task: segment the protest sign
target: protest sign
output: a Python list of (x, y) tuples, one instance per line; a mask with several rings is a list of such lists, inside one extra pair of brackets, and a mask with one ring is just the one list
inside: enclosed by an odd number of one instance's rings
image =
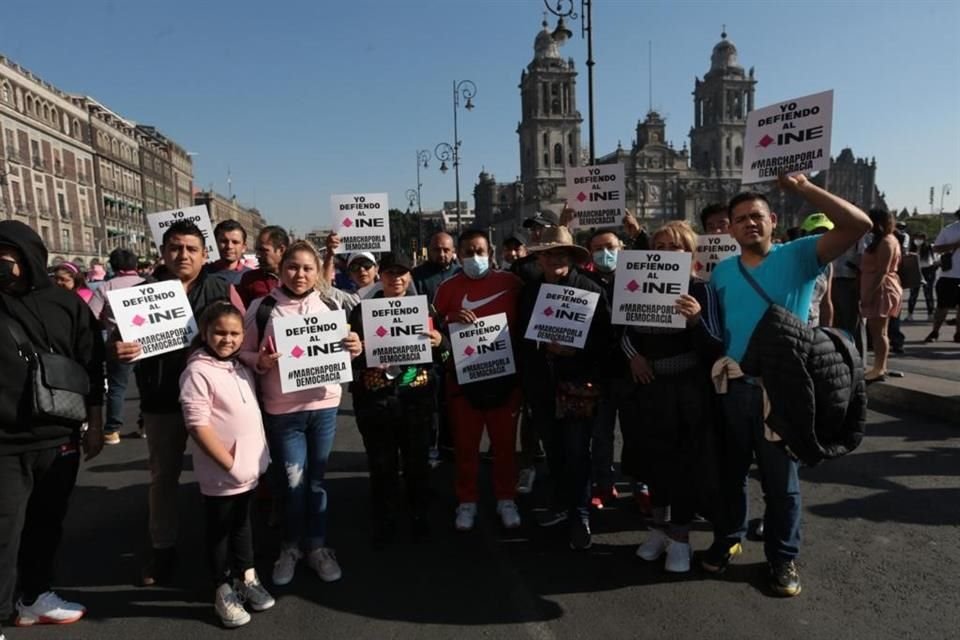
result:
[(451, 345), (458, 383), (465, 384), (515, 374), (514, 357), (506, 314), (501, 313), (483, 317), (470, 324), (449, 323)]
[(388, 195), (384, 193), (371, 193), (367, 194), (331, 195), (332, 228), (339, 235), (341, 243), (335, 253), (351, 253), (363, 251), (376, 252), (390, 251), (390, 236), (388, 206)]
[(780, 174), (807, 173), (829, 169), (832, 118), (833, 90), (790, 100), (752, 111), (748, 113), (744, 144), (743, 175), (741, 180), (743, 184), (755, 183), (774, 179)]
[(699, 235), (695, 257), (694, 270), (700, 278), (709, 281), (714, 267), (722, 260), (730, 256), (739, 256), (741, 252), (739, 244), (728, 234)]
[(361, 302), (365, 352), (368, 367), (383, 365), (396, 365), (427, 364), (432, 362), (430, 339), (426, 334), (430, 327), (427, 298), (421, 295), (389, 298), (366, 299)]
[(537, 300), (525, 334), (525, 338), (541, 342), (551, 343), (583, 349), (599, 298), (599, 293), (591, 292), (575, 288), (543, 283), (540, 287)]
[(272, 319), (276, 349), (281, 356), (278, 362), (282, 394), (333, 384), (338, 384), (352, 381), (351, 356), (341, 343), (350, 330), (344, 310), (334, 310), (315, 314), (280, 317)]
[(687, 252), (642, 250), (638, 251), (619, 251), (614, 288), (612, 324), (626, 325), (681, 328), (686, 327), (686, 320), (676, 309), (675, 302), (682, 295), (688, 293), (691, 264), (691, 255)]
[(106, 291), (107, 297), (123, 342), (139, 342), (142, 352), (140, 359), (186, 348), (198, 333), (197, 325), (183, 285), (179, 280), (170, 280), (146, 285)]
[(566, 185), (568, 197), (567, 205), (576, 212), (570, 224), (571, 228), (582, 227), (619, 227), (624, 216), (625, 200), (624, 177), (623, 165), (619, 163), (582, 167), (567, 167), (566, 172)]
[(208, 211), (205, 204), (189, 207), (146, 214), (147, 218), (156, 247), (160, 250), (164, 232), (174, 223), (182, 220), (186, 220), (194, 223), (204, 235), (206, 248), (208, 253), (207, 262), (212, 262), (219, 259), (219, 251), (217, 247)]

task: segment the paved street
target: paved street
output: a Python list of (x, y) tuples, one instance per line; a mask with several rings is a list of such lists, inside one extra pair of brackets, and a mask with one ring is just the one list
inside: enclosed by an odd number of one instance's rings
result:
[[(352, 416), (342, 415), (329, 479), (331, 536), (346, 576), (337, 584), (323, 584), (303, 567), (290, 587), (274, 590), (279, 604), (231, 635), (236, 638), (499, 638), (503, 637), (560, 638), (929, 638), (957, 637), (960, 558), (957, 542), (960, 523), (960, 430), (953, 426), (871, 412), (868, 439), (855, 455), (803, 472), (805, 543), (801, 564), (803, 595), (791, 600), (772, 598), (764, 587), (761, 545), (749, 542), (745, 554), (721, 580), (695, 572), (686, 577), (674, 577), (634, 557), (642, 526), (628, 499), (594, 518), (595, 545), (587, 554), (568, 551), (563, 533), (526, 526), (509, 537), (498, 529), (489, 494), (475, 533), (459, 536), (452, 530), (453, 502), (450, 467), (435, 471), (434, 540), (421, 546), (404, 543), (387, 552), (370, 552), (365, 459)], [(10, 640), (130, 638), (141, 640), (224, 636), (213, 614), (202, 551), (200, 499), (191, 474), (185, 474), (181, 498), (185, 523), (181, 538), (182, 561), (175, 589), (143, 589), (133, 586), (145, 540), (146, 502), (146, 441), (127, 439), (84, 468), (74, 498), (61, 555), (60, 590), (89, 607), (88, 619), (66, 628), (5, 629)], [(277, 541), (260, 516), (258, 560), (261, 574), (268, 579)], [(693, 535), (694, 548), (703, 548), (710, 538), (702, 529)], [(522, 505), (528, 514), (536, 497)]]

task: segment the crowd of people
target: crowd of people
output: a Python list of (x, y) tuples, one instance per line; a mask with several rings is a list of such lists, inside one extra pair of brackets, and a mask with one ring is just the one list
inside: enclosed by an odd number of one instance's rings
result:
[[(118, 444), (131, 373), (140, 389), (139, 416), (149, 453), (149, 535), (152, 548), (139, 580), (143, 586), (167, 584), (177, 565), (179, 483), (188, 446), (204, 506), (206, 544), (216, 614), (227, 628), (247, 624), (250, 614), (276, 605), (255, 567), (251, 509), (260, 481), (269, 487), (282, 535), (269, 584), (288, 585), (302, 563), (328, 583), (344, 573), (326, 531), (337, 501), (324, 482), (343, 398), (340, 384), (283, 393), (273, 319), (342, 309), (351, 328), (341, 344), (352, 360), (351, 398), (369, 469), (373, 545), (398, 545), (402, 531), (419, 540), (429, 536), (429, 474), (445, 449), (454, 453), (456, 506), (449, 521), (456, 531), (473, 530), (478, 513), (480, 444), (485, 430), (491, 443), (494, 508), (503, 528), (515, 529), (526, 516), (516, 500), (537, 482), (537, 460), (545, 455), (549, 501), (537, 514), (537, 526), (566, 528), (571, 550), (590, 549), (592, 514), (617, 497), (613, 431), (619, 423), (623, 442), (620, 471), (651, 518), (635, 554), (676, 574), (691, 571), (690, 526), (700, 516), (713, 525), (714, 542), (698, 556), (702, 570), (719, 575), (739, 553), (747, 528), (747, 473), (756, 460), (766, 503), (762, 531), (770, 589), (783, 597), (800, 594), (801, 496), (797, 459), (766, 426), (781, 396), (744, 364), (774, 308), (782, 311), (779, 321), (839, 328), (858, 340), (863, 318), (875, 353), (866, 381), (885, 376), (890, 320), (901, 315), (900, 245), (890, 213), (862, 210), (798, 176), (780, 178), (780, 187), (798, 193), (820, 212), (805, 220), (796, 240), (776, 241), (777, 217), (763, 193), (745, 192), (702, 211), (704, 233), (730, 233), (742, 252), (717, 264), (708, 281), (693, 268), (687, 292), (674, 302), (685, 328), (617, 326), (610, 321), (619, 252), (630, 248), (695, 254), (698, 237), (689, 224), (675, 220), (649, 232), (629, 213), (620, 229), (598, 229), (579, 247), (568, 227), (570, 213), (541, 212), (496, 248), (480, 229), (431, 237), (427, 261), (415, 267), (402, 252), (336, 254), (341, 239), (331, 234), (322, 251), (272, 225), (256, 237), (257, 268), (245, 264), (246, 230), (231, 220), (214, 229), (221, 257), (209, 263), (203, 235), (191, 222), (175, 222), (163, 233), (159, 264), (147, 270), (128, 249), (110, 254), (111, 278), (85, 278), (77, 267), (65, 263), (48, 272), (46, 247), (34, 231), (18, 222), (0, 221), (0, 318), (11, 330), (0, 332), (5, 376), (0, 386), (0, 621), (15, 613), (15, 625), (70, 623), (84, 616), (82, 605), (65, 601), (53, 591), (54, 557), (82, 452), (93, 459), (105, 444)], [(142, 359), (140, 343), (121, 340), (106, 292), (168, 280), (182, 282), (200, 330), (191, 348)], [(363, 301), (421, 295), (430, 302), (429, 364), (373, 366), (364, 357)], [(449, 326), (505, 313), (515, 353), (516, 373), (473, 383), (457, 382), (450, 349)], [(583, 349), (523, 339), (541, 288), (549, 283), (593, 293), (599, 298)], [(931, 248), (920, 235), (911, 241), (924, 271), (924, 301), (932, 312), (932, 282), (939, 264), (932, 341), (960, 299), (960, 221), (944, 229)], [(81, 364), (88, 377), (83, 421), (44, 414), (29, 399), (49, 351)]]

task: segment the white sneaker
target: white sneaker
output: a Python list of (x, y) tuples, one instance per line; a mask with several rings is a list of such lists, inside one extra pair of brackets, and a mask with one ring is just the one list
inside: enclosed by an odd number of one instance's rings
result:
[(667, 555), (665, 563), (665, 571), (675, 573), (685, 573), (690, 571), (690, 562), (692, 553), (690, 544), (674, 540), (670, 540), (667, 549)]
[(279, 586), (288, 585), (293, 579), (297, 562), (303, 557), (302, 553), (298, 548), (292, 547), (285, 547), (281, 551), (279, 556), (274, 565), (272, 573), (272, 583)]
[(455, 526), (455, 530), (463, 532), (472, 530), (474, 526), (477, 510), (476, 503), (463, 503), (459, 504), (456, 511)]
[(515, 500), (500, 500), (497, 504), (497, 512), (500, 516), (504, 528), (509, 529), (518, 528), (521, 524), (521, 520)]
[(342, 570), (338, 563), (333, 549), (325, 547), (319, 547), (309, 554), (308, 564), (318, 575), (325, 582), (334, 582), (340, 580), (342, 576)]
[(258, 577), (255, 576), (252, 582), (247, 582), (242, 579), (235, 582), (234, 589), (241, 598), (250, 605), (253, 610), (258, 612), (267, 610), (271, 608), (276, 604), (275, 600), (272, 596), (263, 586)]
[(536, 477), (536, 469), (533, 467), (527, 467), (522, 469), (521, 469), (518, 475), (518, 480), (516, 488), (517, 493), (526, 495), (532, 492)]
[(67, 624), (75, 622), (82, 618), (86, 610), (82, 605), (65, 601), (52, 591), (48, 591), (38, 596), (32, 605), (26, 606), (21, 600), (16, 603), (17, 614), (15, 625), (20, 627), (38, 624)]
[(646, 561), (652, 561), (656, 560), (663, 555), (667, 548), (669, 540), (663, 530), (659, 529), (652, 529), (649, 533), (645, 541), (637, 548), (636, 555)]
[(250, 622), (251, 617), (244, 607), (238, 595), (228, 583), (224, 583), (217, 588), (215, 598), (215, 610), (225, 628), (234, 628), (242, 626)]

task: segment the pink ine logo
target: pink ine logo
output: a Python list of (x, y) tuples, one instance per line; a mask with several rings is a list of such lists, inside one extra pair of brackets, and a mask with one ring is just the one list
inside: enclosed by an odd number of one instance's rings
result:
[(132, 322), (134, 325), (139, 327), (143, 325), (146, 321), (147, 320), (138, 314), (133, 317)]
[(583, 202), (588, 198), (584, 192), (580, 192), (576, 197), (578, 201)]
[(387, 330), (382, 326), (380, 326), (375, 332), (379, 337), (383, 338), (384, 336), (388, 334), (388, 330)]
[(470, 356), (471, 356), (475, 353), (475, 349), (471, 346), (468, 345), (464, 350), (464, 354), (469, 357)]
[(555, 311), (551, 308), (553, 307), (549, 307), (544, 310), (544, 315), (548, 316), (548, 317), (553, 315)]
[(630, 292), (634, 292), (641, 287), (640, 286), (636, 281), (637, 280), (631, 280), (626, 286), (626, 290), (627, 288)]
[(353, 226), (353, 221), (349, 218), (344, 218), (343, 222), (342, 220), (342, 225), (345, 227), (349, 228)]
[(759, 142), (759, 146), (765, 148), (774, 142), (774, 138), (771, 137), (766, 133), (763, 138), (761, 138)]
[(299, 358), (305, 353), (303, 349), (302, 350), (300, 346), (296, 346), (291, 350), (291, 355), (295, 358)]

